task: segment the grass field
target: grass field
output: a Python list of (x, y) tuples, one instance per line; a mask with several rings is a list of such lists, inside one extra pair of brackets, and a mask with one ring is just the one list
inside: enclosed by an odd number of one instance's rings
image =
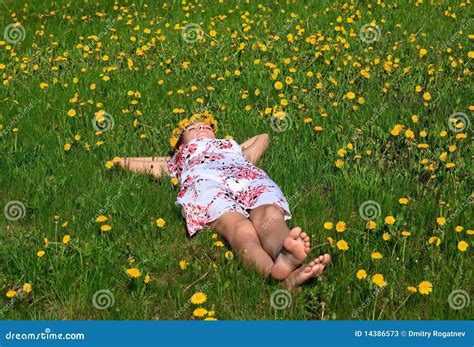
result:
[[(0, 291), (0, 319), (467, 319), (473, 317), (472, 206), (473, 197), (471, 125), (472, 107), (472, 7), (469, 1), (317, 1), (297, 2), (129, 1), (38, 1), (0, 0), (0, 72), (2, 79), (0, 114)], [(219, 120), (218, 137), (231, 136), (239, 142), (262, 132), (271, 135), (270, 149), (258, 164), (278, 183), (289, 201), (293, 215), (289, 226), (300, 226), (312, 236), (312, 256), (329, 251), (334, 261), (325, 274), (296, 293), (286, 294), (276, 282), (263, 279), (254, 269), (244, 267), (236, 256), (231, 259), (228, 246), (212, 232), (204, 232), (189, 240), (181, 213), (174, 203), (179, 188), (168, 178), (156, 179), (123, 171), (110, 163), (114, 157), (169, 155), (169, 134), (180, 119), (207, 109)], [(208, 299), (199, 305), (190, 302), (195, 292), (204, 292)]]

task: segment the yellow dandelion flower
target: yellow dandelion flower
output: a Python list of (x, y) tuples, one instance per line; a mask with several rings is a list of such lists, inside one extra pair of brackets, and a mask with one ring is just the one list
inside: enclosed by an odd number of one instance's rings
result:
[(283, 84), (279, 81), (275, 82), (274, 85), (275, 89), (280, 90), (283, 88)]
[(37, 256), (39, 257), (43, 257), (45, 255), (45, 251), (41, 250), (37, 252)]
[(325, 228), (323, 229), (330, 230), (333, 228), (333, 223), (331, 222), (325, 222), (323, 226)]
[(336, 245), (339, 250), (346, 251), (349, 249), (348, 243), (344, 240), (339, 240), (336, 244)]
[(329, 237), (327, 237), (327, 239), (331, 247), (334, 247), (334, 242), (333, 238)]
[(443, 217), (438, 217), (436, 220), (437, 224), (441, 226), (445, 225), (446, 223), (446, 219)]
[(355, 96), (356, 96), (354, 92), (351, 91), (346, 94), (347, 99), (351, 100), (355, 98)]
[(385, 286), (387, 284), (384, 279), (384, 276), (381, 274), (376, 274), (372, 276), (372, 282), (378, 286), (381, 287)]
[(105, 167), (108, 169), (112, 169), (114, 167), (114, 163), (112, 161), (108, 161), (105, 163)]
[(166, 223), (164, 219), (162, 218), (158, 218), (156, 221), (156, 223), (157, 227), (162, 228), (164, 227)]
[(22, 290), (26, 293), (30, 293), (32, 290), (32, 285), (29, 283), (24, 283), (22, 287)]
[(207, 301), (207, 296), (205, 293), (201, 292), (197, 292), (193, 294), (190, 300), (192, 304), (201, 304)]
[(336, 224), (336, 231), (339, 232), (344, 232), (346, 229), (346, 223), (343, 221), (338, 221)]
[(205, 309), (201, 307), (197, 308), (193, 311), (193, 316), (198, 317), (202, 317), (207, 314), (208, 311)]
[(429, 92), (425, 92), (423, 95), (423, 99), (426, 101), (432, 100), (431, 99), (432, 97), (430, 93)]
[(417, 292), (417, 288), (412, 286), (408, 286), (407, 289), (408, 291), (412, 293), (416, 293)]
[(383, 233), (382, 237), (384, 241), (389, 241), (391, 239), (391, 235), (389, 233), (385, 232), (386, 233)]
[(8, 298), (12, 298), (16, 296), (17, 294), (18, 293), (14, 290), (8, 290), (6, 293), (6, 297)]
[(105, 224), (100, 227), (101, 231), (106, 232), (110, 231), (113, 228), (110, 225), (106, 224)]
[(419, 293), (423, 295), (427, 295), (432, 292), (432, 290), (433, 284), (428, 281), (423, 281), (418, 285), (418, 289)]
[(393, 216), (389, 215), (390, 216), (386, 216), (384, 220), (386, 224), (393, 225), (396, 221), (396, 220)]
[(399, 201), (400, 204), (404, 205), (408, 204), (409, 200), (408, 198), (400, 198)]
[(466, 241), (459, 241), (458, 246), (457, 244), (457, 248), (462, 252), (464, 252), (468, 249), (469, 245)]
[(366, 226), (367, 229), (371, 230), (375, 229), (377, 225), (376, 222), (372, 221), (367, 221)]
[(215, 241), (214, 244), (215, 246), (219, 247), (223, 247), (224, 245), (224, 243), (222, 241), (218, 240), (219, 241)]
[(137, 268), (131, 268), (126, 270), (127, 275), (132, 278), (137, 278), (141, 276), (141, 271)]
[(151, 278), (150, 279), (150, 275), (147, 274), (144, 278), (144, 283), (147, 284), (149, 283)]
[(67, 113), (68, 116), (71, 117), (75, 117), (76, 115), (76, 111), (74, 109), (70, 109)]
[(64, 235), (62, 241), (64, 244), (68, 244), (69, 243), (71, 239), (70, 235)]
[(96, 218), (96, 222), (101, 223), (102, 223), (108, 220), (108, 218), (106, 216), (102, 215), (101, 215)]
[(359, 269), (356, 275), (356, 277), (360, 280), (365, 279), (367, 276), (367, 274), (365, 270), (363, 269)]
[(232, 260), (233, 258), (233, 252), (231, 251), (226, 251), (225, 254), (225, 258), (229, 260)]
[(181, 270), (185, 270), (187, 268), (188, 262), (185, 261), (187, 260), (180, 260), (179, 262), (179, 266)]
[(441, 242), (441, 239), (440, 238), (435, 236), (431, 236), (428, 241), (429, 244), (434, 244), (435, 246), (439, 246)]
[(380, 252), (374, 252), (371, 254), (371, 258), (375, 260), (383, 259), (381, 258), (383, 257), (382, 254)]

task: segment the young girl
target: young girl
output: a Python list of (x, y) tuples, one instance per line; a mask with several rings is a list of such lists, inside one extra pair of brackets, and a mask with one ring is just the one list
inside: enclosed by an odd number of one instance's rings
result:
[(310, 251), (310, 237), (297, 226), (290, 231), (285, 221), (291, 218), (288, 202), (279, 188), (263, 170), (253, 165), (266, 151), (270, 137), (266, 134), (254, 136), (240, 145), (234, 139), (216, 139), (217, 121), (207, 112), (196, 114), (189, 119), (182, 120), (172, 134), (170, 145), (175, 151), (172, 157), (121, 158), (121, 166), (136, 172), (145, 173), (160, 177), (165, 173), (180, 180), (180, 188), (176, 204), (181, 207), (190, 237), (206, 227), (215, 230), (227, 240), (235, 252), (243, 257), (244, 263), (253, 265), (266, 277), (270, 275), (277, 280), (282, 281), (288, 290), (298, 287), (306, 281), (321, 274), (330, 261), (329, 253), (317, 257), (307, 264), (303, 264)]

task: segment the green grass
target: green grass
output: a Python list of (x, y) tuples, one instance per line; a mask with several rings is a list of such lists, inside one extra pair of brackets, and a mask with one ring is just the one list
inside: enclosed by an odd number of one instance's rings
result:
[[(472, 158), (471, 127), (464, 129), (465, 140), (448, 128), (448, 116), (459, 111), (472, 118), (470, 82), (472, 78), (470, 4), (463, 7), (457, 1), (387, 2), (383, 5), (337, 1), (270, 3), (167, 2), (163, 7), (152, 2), (119, 0), (116, 10), (113, 2), (26, 2), (14, 0), (1, 4), (0, 30), (18, 20), (25, 30), (24, 40), (14, 45), (3, 41), (0, 50), (1, 77), (4, 82), (0, 92), (0, 208), (17, 199), (25, 205), (24, 217), (16, 221), (0, 216), (0, 319), (193, 319), (190, 296), (200, 289), (208, 295), (204, 307), (215, 311), (217, 319), (467, 319), (473, 316), (473, 304), (456, 311), (448, 305), (448, 295), (457, 288), (472, 294), (472, 228)], [(104, 164), (116, 156), (169, 155), (168, 141), (171, 129), (185, 116), (205, 108), (219, 120), (219, 136), (231, 135), (240, 142), (258, 133), (270, 133), (271, 146), (258, 165), (267, 172), (289, 198), (293, 216), (289, 226), (300, 226), (312, 236), (312, 256), (329, 251), (334, 261), (322, 277), (292, 295), (292, 306), (276, 311), (270, 303), (271, 294), (281, 287), (274, 281), (262, 279), (254, 269), (244, 268), (239, 259), (228, 260), (223, 256), (227, 248), (216, 247), (210, 231), (188, 239), (183, 218), (174, 203), (178, 189), (167, 178), (158, 180), (115, 169), (107, 170)], [(375, 200), (381, 209), (375, 230), (368, 231), (358, 207), (367, 200)], [(292, 125), (278, 133), (271, 128), (272, 115), (261, 112), (264, 107), (285, 111)], [(114, 117), (114, 128), (97, 135), (91, 120), (100, 109)], [(200, 24), (205, 35), (195, 43), (187, 43), (180, 34), (186, 22)], [(91, 303), (95, 292), (103, 289), (112, 291), (115, 305), (100, 311)], [(380, 29), (380, 39), (368, 45), (359, 36), (359, 28), (374, 20)], [(31, 293), (7, 299), (6, 292), (27, 282), (33, 285)], [(408, 293), (407, 286), (416, 286), (424, 280), (434, 284), (431, 294)], [(397, 123), (415, 131), (415, 140), (389, 134)], [(322, 228), (325, 221), (345, 221), (348, 228), (342, 233)], [(103, 233), (94, 218), (99, 214), (107, 215), (113, 230)], [(379, 272), (388, 284), (378, 293), (370, 278)], [(329, 245), (328, 238), (347, 241), (350, 249), (345, 252)], [(133, 265), (143, 272), (138, 280), (130, 280), (124, 271)], [(128, 91), (141, 92), (138, 104), (132, 106)], [(263, 64), (274, 63), (281, 73), (272, 80), (272, 69)], [(427, 242), (432, 235), (442, 239), (439, 248)], [(463, 253), (456, 247), (462, 239), (471, 246)], [(356, 279), (358, 269), (367, 270), (367, 280)], [(383, 222), (389, 214), (398, 220), (392, 227)], [(154, 220), (164, 217), (166, 226), (159, 230)], [(448, 219), (444, 228), (436, 223), (438, 216)], [(190, 264), (183, 272), (178, 265), (183, 258)], [(370, 78), (363, 77), (359, 70), (370, 67)], [(382, 260), (370, 259), (374, 251), (382, 252)], [(72, 238), (68, 246), (60, 243), (65, 234)], [(411, 199), (406, 206), (397, 202), (402, 196)], [(433, 98), (426, 102), (421, 95), (428, 90)], [(275, 81), (283, 82), (283, 90), (275, 90)], [(77, 111), (75, 118), (67, 117), (69, 108)], [(385, 232), (394, 234), (388, 242), (382, 239)], [(260, 50), (256, 42), (267, 43), (267, 50)], [(387, 60), (394, 62), (389, 72), (384, 68)], [(344, 96), (351, 91), (357, 95), (352, 101)], [(438, 156), (446, 151), (448, 160), (441, 162)], [(407, 238), (396, 233), (405, 230), (412, 232)], [(149, 48), (139, 55), (136, 50), (146, 44)], [(428, 149), (418, 149), (417, 143), (428, 143)], [(146, 273), (152, 277), (149, 284), (142, 282)], [(182, 114), (172, 113), (176, 107), (187, 110)], [(344, 157), (337, 156), (340, 148), (347, 148)], [(419, 48), (426, 48), (427, 55), (419, 57)], [(410, 118), (415, 113), (420, 119), (415, 125)], [(285, 84), (286, 76), (292, 76), (293, 84)], [(423, 140), (418, 133), (424, 129), (428, 135)], [(339, 159), (345, 163), (340, 169), (334, 163)], [(450, 161), (457, 165), (449, 170), (445, 165)], [(49, 83), (48, 89), (40, 89), (41, 82)], [(315, 44), (305, 41), (316, 34)], [(47, 253), (40, 258), (36, 255), (40, 249)], [(116, 67), (116, 71), (104, 72), (106, 67)], [(288, 105), (280, 106), (281, 98), (288, 100)], [(454, 152), (447, 151), (450, 145), (458, 146)], [(69, 102), (77, 92), (77, 103)], [(134, 60), (130, 69), (127, 58)], [(286, 35), (293, 34), (293, 44)], [(84, 46), (91, 47), (85, 56)]]

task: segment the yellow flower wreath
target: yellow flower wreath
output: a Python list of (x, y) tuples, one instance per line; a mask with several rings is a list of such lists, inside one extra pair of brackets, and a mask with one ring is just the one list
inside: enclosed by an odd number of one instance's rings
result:
[(203, 111), (205, 112), (193, 114), (190, 118), (186, 118), (181, 120), (178, 125), (174, 130), (173, 128), (172, 134), (170, 140), (170, 146), (175, 149), (183, 133), (187, 127), (193, 124), (203, 122), (211, 126), (215, 134), (217, 132), (218, 124), (216, 119), (212, 115), (209, 111)]

